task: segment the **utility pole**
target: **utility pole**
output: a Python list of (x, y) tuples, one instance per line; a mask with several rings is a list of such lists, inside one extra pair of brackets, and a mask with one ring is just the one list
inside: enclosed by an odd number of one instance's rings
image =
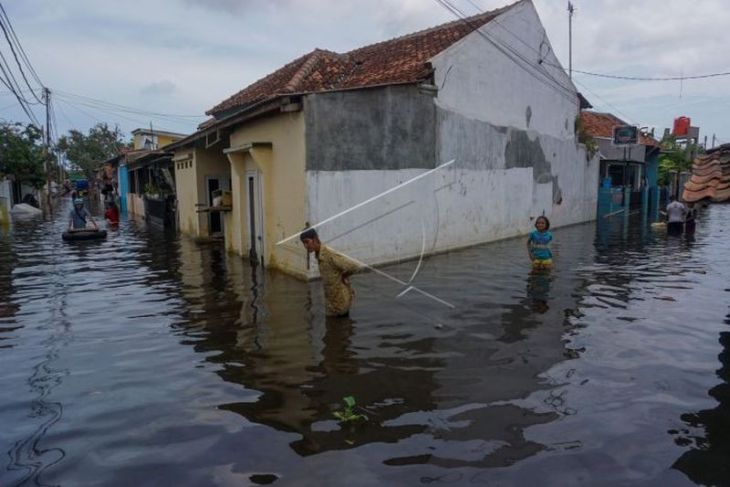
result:
[(713, 132), (712, 139), (712, 148), (716, 147), (715, 146), (716, 136)]
[(51, 145), (50, 138), (51, 140), (50, 127), (51, 124), (50, 119), (50, 105), (51, 101), (50, 99), (51, 93), (49, 88), (45, 87), (43, 89), (43, 98), (45, 103), (46, 113), (45, 138), (45, 146), (44, 169), (46, 173), (47, 193), (48, 201), (50, 207), (51, 195), (51, 176), (49, 168), (49, 164), (51, 155)]
[(569, 0), (568, 4), (569, 20), (569, 76), (572, 81), (572, 18), (575, 10), (573, 4)]

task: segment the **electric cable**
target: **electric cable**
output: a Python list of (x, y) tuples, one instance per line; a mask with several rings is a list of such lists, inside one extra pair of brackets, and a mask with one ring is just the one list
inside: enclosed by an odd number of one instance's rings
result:
[(23, 47), (1, 2), (0, 4), (0, 16), (4, 17), (6, 23), (15, 42), (18, 47), (22, 57), (31, 74), (35, 80), (40, 86), (45, 87), (31, 63)]
[(509, 59), (539, 82), (552, 89), (569, 100), (572, 104), (579, 105), (575, 91), (565, 86), (547, 73), (544, 69), (540, 69), (513, 48), (499, 41), (492, 38), (480, 30), (481, 26), (475, 26), (461, 10), (456, 7), (447, 0), (435, 0), (437, 3), (450, 12), (467, 25), (471, 27), (474, 31)]
[(0, 28), (3, 32), (5, 38), (8, 43), (11, 52), (15, 60), (17, 66), (24, 81), (26, 85), (29, 89), (34, 98), (41, 104), (44, 104), (40, 97), (36, 94), (27, 77), (23, 69), (12, 41), (7, 29), (5, 23), (2, 16), (0, 16)]

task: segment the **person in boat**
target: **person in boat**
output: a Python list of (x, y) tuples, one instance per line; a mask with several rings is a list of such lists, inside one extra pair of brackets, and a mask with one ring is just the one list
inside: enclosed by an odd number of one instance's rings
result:
[(308, 228), (300, 234), (300, 239), (308, 253), (315, 253), (318, 263), (323, 286), (326, 304), (326, 315), (332, 317), (347, 317), (353, 302), (355, 293), (348, 277), (360, 270), (361, 265), (322, 244), (316, 231), (312, 228)]
[(87, 222), (91, 222), (95, 231), (98, 231), (99, 229), (95, 221), (89, 212), (84, 207), (83, 199), (77, 198), (74, 201), (74, 208), (70, 211), (69, 218), (69, 223), (68, 232), (75, 232), (87, 230)]
[(666, 206), (667, 224), (667, 233), (671, 235), (680, 235), (682, 234), (685, 217), (687, 211), (685, 205), (677, 200), (674, 196), (670, 196), (670, 203)]
[(550, 223), (547, 217), (543, 216), (539, 216), (535, 222), (535, 230), (528, 235), (527, 246), (528, 254), (534, 269), (550, 269), (553, 264), (550, 244), (553, 238), (552, 234), (548, 231), (550, 227)]
[(111, 201), (107, 203), (107, 208), (105, 212), (105, 216), (106, 220), (108, 220), (110, 224), (115, 225), (119, 224), (119, 212), (117, 207), (114, 201)]

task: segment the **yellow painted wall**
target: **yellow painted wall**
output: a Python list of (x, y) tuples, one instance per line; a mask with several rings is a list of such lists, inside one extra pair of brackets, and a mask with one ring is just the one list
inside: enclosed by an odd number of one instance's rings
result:
[(195, 237), (199, 236), (199, 215), (196, 211), (195, 203), (198, 203), (197, 190), (197, 181), (195, 163), (195, 150), (188, 148), (175, 151), (174, 158), (175, 178), (177, 205), (177, 213), (179, 229), (181, 233)]
[(173, 137), (165, 135), (158, 135), (158, 147), (161, 148), (174, 142), (180, 140), (180, 138), (178, 137)]
[(209, 236), (209, 230), (208, 213), (197, 213), (197, 204), (207, 205), (207, 177), (215, 177), (221, 179), (230, 179), (230, 164), (219, 146), (215, 149), (206, 149), (202, 147), (180, 149), (175, 152), (175, 159), (179, 159), (188, 156), (186, 160), (175, 160), (177, 206), (180, 233), (196, 237), (204, 237)]
[[(157, 145), (159, 149), (174, 142), (181, 140), (181, 137), (175, 137), (168, 135), (158, 134), (156, 133), (154, 134), (157, 139)], [(140, 149), (144, 148), (143, 143), (144, 137), (149, 136), (149, 133), (142, 133), (140, 134), (135, 134), (133, 137), (133, 145), (134, 149)]]
[(128, 213), (144, 218), (145, 214), (143, 196), (132, 193), (127, 193), (127, 209)]
[[(231, 175), (231, 168), (228, 159), (222, 152), (223, 145), (217, 145), (212, 148), (206, 149), (202, 147), (196, 148), (195, 158), (197, 182), (197, 193), (198, 201), (203, 204), (208, 204), (207, 185), (207, 178), (210, 177), (221, 179), (230, 179)], [(203, 213), (200, 219), (200, 236), (209, 236), (209, 220), (208, 215)]]
[(307, 209), (305, 174), (305, 124), (302, 112), (280, 114), (247, 123), (237, 128), (230, 136), (230, 147), (235, 148), (251, 143), (268, 142), (272, 144), (271, 148), (256, 148), (249, 151), (230, 154), (232, 179), (233, 211), (225, 217), (226, 240), (227, 248), (242, 255), (248, 255), (250, 239), (247, 226), (248, 204), (248, 191), (245, 181), (245, 170), (257, 168), (262, 179), (262, 196), (264, 224), (264, 257), (266, 265), (276, 268), (302, 278), (306, 278), (306, 253), (295, 247), (301, 245), (298, 239), (277, 247), (276, 242), (300, 231), (305, 225)]

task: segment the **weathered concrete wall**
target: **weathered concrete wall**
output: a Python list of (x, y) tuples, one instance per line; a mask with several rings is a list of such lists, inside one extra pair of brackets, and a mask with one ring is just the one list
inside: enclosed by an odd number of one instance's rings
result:
[[(366, 263), (375, 264), (505, 238), (529, 232), (538, 215), (547, 214), (555, 227), (586, 221), (595, 218), (598, 180), (598, 157), (588, 160), (584, 148), (575, 141), (574, 122), (578, 112), (577, 94), (562, 69), (544, 67), (564, 88), (548, 87), (500, 52), (475, 32), (432, 59), (438, 95), (435, 99), (418, 91), (414, 86), (313, 96), (304, 108), (315, 113), (307, 115), (307, 178), (310, 222), (319, 222), (448, 161), (455, 160), (453, 164), (321, 226), (320, 235), (339, 250)], [(527, 1), (486, 26), (489, 35), (521, 51), (530, 60), (542, 52), (545, 63), (560, 65), (552, 54), (534, 7)], [(386, 135), (396, 125), (407, 128), (405, 134)], [(506, 31), (519, 32), (526, 46)], [(348, 124), (347, 120), (352, 115), (359, 121)]]
[[(531, 186), (522, 196), (532, 202), (528, 212), (521, 208), (503, 212), (498, 225), (513, 236), (530, 230), (534, 218), (544, 213), (558, 226), (590, 220), (595, 216), (598, 180), (598, 159), (587, 160), (584, 148), (576, 143), (573, 125), (579, 110), (575, 89), (554, 55), (533, 5), (525, 1), (482, 28), (482, 33), (499, 44), (508, 45), (531, 64), (517, 63), (500, 52), (479, 33), (473, 33), (432, 59), (439, 93), (436, 103), (439, 108), (438, 156), (442, 160), (456, 158), (460, 167), (513, 170), (518, 168), (532, 170)], [(491, 143), (486, 150), (474, 142), (489, 136)], [(520, 33), (520, 41), (515, 40), (514, 33)], [(466, 191), (480, 191), (477, 186)]]
[(416, 86), (391, 86), (382, 88), (310, 95), (305, 98), (307, 170), (315, 171), (404, 169), (411, 168), (434, 168), (435, 130), (435, 109), (432, 96), (420, 93)]
[(626, 146), (614, 146), (611, 139), (601, 138), (595, 138), (598, 143), (599, 151), (604, 159), (620, 161), (626, 160), (628, 161), (645, 162), (646, 156), (646, 146), (639, 144), (633, 144)]

